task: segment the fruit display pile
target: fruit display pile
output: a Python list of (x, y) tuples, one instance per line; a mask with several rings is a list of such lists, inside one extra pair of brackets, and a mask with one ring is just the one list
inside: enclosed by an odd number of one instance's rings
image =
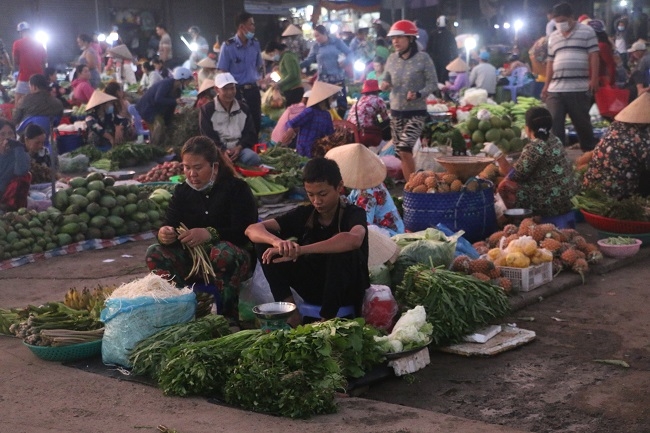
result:
[(183, 174), (183, 168), (181, 163), (177, 161), (169, 161), (157, 165), (152, 168), (146, 173), (137, 176), (135, 180), (142, 183), (159, 182), (169, 182), (170, 177)]
[(506, 225), (503, 230), (495, 232), (485, 241), (476, 242), (474, 246), (480, 254), (486, 254), (488, 259), (494, 262), (495, 266), (504, 266), (524, 268), (549, 261), (553, 263), (553, 270), (555, 274), (565, 270), (570, 270), (583, 276), (589, 269), (589, 263), (596, 263), (603, 257), (597, 245), (589, 242), (574, 229), (558, 229), (553, 223), (538, 224), (531, 218), (526, 218), (518, 226), (511, 224)]
[(478, 112), (478, 116), (471, 116), (469, 119), (458, 126), (461, 132), (470, 136), (472, 143), (472, 153), (479, 153), (484, 142), (493, 142), (505, 153), (520, 152), (526, 142), (520, 138), (522, 129), (513, 125), (508, 114), (498, 115), (484, 109)]
[(420, 171), (411, 174), (408, 181), (404, 186), (404, 191), (416, 193), (436, 193), (459, 192), (463, 190), (474, 192), (483, 187), (489, 187), (489, 183), (481, 183), (472, 179), (465, 183), (454, 174), (447, 172)]
[(512, 284), (510, 280), (502, 275), (501, 268), (486, 258), (472, 259), (466, 255), (459, 255), (453, 260), (451, 267), (452, 271), (470, 275), (483, 282), (490, 282), (502, 288), (505, 293), (510, 293), (512, 288)]
[(99, 173), (92, 173), (85, 177), (72, 178), (69, 182), (70, 187), (56, 192), (52, 199), (54, 205), (41, 212), (24, 208), (14, 212), (8, 212), (0, 216), (0, 259), (5, 260), (30, 254), (39, 253), (87, 239), (107, 239), (129, 234), (143, 233), (160, 227), (161, 219), (171, 197), (169, 190), (160, 188), (151, 192), (136, 185), (114, 185), (114, 179)]

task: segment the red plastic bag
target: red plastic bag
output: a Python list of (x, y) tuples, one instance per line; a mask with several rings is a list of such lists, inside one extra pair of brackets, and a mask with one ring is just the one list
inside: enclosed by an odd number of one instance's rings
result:
[(596, 92), (595, 97), (596, 103), (601, 116), (608, 118), (612, 118), (617, 115), (620, 111), (628, 105), (629, 99), (629, 90), (625, 89), (620, 89), (607, 86), (601, 88)]
[(398, 306), (389, 286), (381, 285), (372, 285), (366, 290), (362, 306), (362, 316), (367, 323), (381, 330), (390, 331), (394, 324), (394, 318), (398, 311)]

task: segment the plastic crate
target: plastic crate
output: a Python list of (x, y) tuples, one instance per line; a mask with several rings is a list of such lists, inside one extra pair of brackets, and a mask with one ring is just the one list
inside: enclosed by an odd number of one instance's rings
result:
[(510, 279), (513, 291), (518, 291), (527, 292), (553, 280), (553, 275), (552, 262), (546, 262), (544, 263), (526, 268), (500, 267), (503, 277)]
[(41, 346), (36, 346), (24, 343), (38, 358), (49, 361), (53, 361), (66, 362), (93, 357), (101, 354), (102, 339), (97, 339), (99, 340), (72, 345), (59, 347)]

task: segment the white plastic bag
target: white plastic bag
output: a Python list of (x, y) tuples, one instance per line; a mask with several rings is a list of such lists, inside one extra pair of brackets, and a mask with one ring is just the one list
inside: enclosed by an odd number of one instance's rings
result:
[(471, 88), (466, 90), (461, 100), (461, 105), (465, 105), (470, 104), (474, 106), (487, 102), (488, 98), (488, 94), (485, 89), (477, 88)]
[(257, 260), (255, 269), (252, 278), (242, 283), (239, 295), (239, 316), (240, 320), (254, 320), (254, 315), (251, 309), (257, 305), (275, 301), (274, 300), (269, 284), (264, 275), (261, 264)]

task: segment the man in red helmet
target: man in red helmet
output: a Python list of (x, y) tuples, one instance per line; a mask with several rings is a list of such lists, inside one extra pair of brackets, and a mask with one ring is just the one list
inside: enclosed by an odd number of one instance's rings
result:
[(416, 40), (418, 33), (418, 29), (412, 21), (401, 20), (394, 23), (387, 36), (391, 38), (394, 51), (388, 58), (385, 67), (385, 75), (381, 87), (383, 91), (390, 90), (390, 98), (392, 140), (401, 160), (404, 178), (408, 180), (410, 175), (416, 170), (412, 150), (429, 118), (426, 105), (426, 97), (437, 89), (438, 80), (434, 64), (428, 54), (419, 50)]

